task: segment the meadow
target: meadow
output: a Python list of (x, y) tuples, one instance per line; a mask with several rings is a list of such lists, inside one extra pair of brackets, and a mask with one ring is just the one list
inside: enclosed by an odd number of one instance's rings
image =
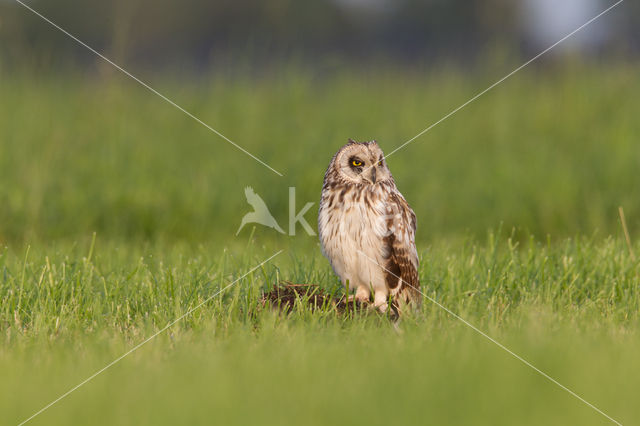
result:
[[(242, 215), (250, 211), (243, 188), (253, 186), (284, 229), (288, 226), (289, 187), (296, 189), (296, 211), (309, 201), (316, 204), (305, 216), (314, 229), (323, 173), (333, 153), (350, 137), (360, 140), (376, 139), (387, 153), (511, 70), (517, 62), (495, 60), (477, 68), (417, 65), (409, 70), (381, 64), (358, 69), (328, 62), (312, 69), (297, 65), (265, 70), (218, 70), (210, 75), (145, 75), (144, 80), (285, 175), (276, 175), (132, 81), (100, 66), (65, 73), (0, 71), (0, 414), (3, 424), (17, 424), (194, 307), (203, 306), (32, 420), (29, 424), (390, 424), (606, 424), (612, 422), (427, 299), (396, 324), (375, 312), (340, 314), (329, 308), (313, 311), (301, 301), (292, 314), (284, 315), (260, 303), (261, 294), (282, 280), (316, 284), (336, 295), (344, 292), (319, 249), (317, 238), (296, 227), (296, 236), (279, 234), (270, 228), (247, 226), (236, 236)], [(633, 424), (640, 416), (635, 400), (640, 388), (640, 274), (640, 200), (638, 190), (640, 88), (636, 64), (622, 61), (603, 63), (558, 59), (526, 69), (387, 159), (398, 186), (417, 214), (422, 291), (622, 424)], [(210, 297), (280, 250), (284, 251), (216, 297)], [(617, 212), (623, 206), (631, 242), (627, 243)]]

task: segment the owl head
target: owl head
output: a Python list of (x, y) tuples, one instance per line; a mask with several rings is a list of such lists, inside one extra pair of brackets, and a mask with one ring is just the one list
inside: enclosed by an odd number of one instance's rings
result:
[(329, 171), (334, 173), (334, 177), (349, 183), (354, 183), (366, 185), (375, 185), (381, 182), (394, 181), (388, 168), (382, 151), (376, 141), (364, 142), (359, 142), (349, 139), (348, 143), (342, 147), (335, 155), (329, 168)]

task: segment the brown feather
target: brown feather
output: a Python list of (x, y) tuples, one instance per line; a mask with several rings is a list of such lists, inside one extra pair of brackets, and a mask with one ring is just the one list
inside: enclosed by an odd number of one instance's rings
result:
[[(407, 249), (407, 244), (413, 244), (413, 241), (403, 241), (402, 235), (403, 228), (408, 227), (411, 231), (411, 235), (415, 234), (416, 226), (416, 218), (415, 214), (402, 196), (392, 192), (390, 196), (390, 202), (393, 205), (392, 210), (394, 214), (394, 218), (388, 219), (387, 228), (394, 230), (385, 239), (389, 256), (386, 267), (386, 280), (387, 284), (391, 290), (395, 289), (401, 279), (400, 287), (395, 296), (403, 302), (413, 302), (418, 303), (421, 301), (419, 277), (416, 266), (418, 261), (416, 252), (412, 253)], [(393, 220), (399, 216), (396, 214), (400, 213), (400, 220)], [(408, 231), (403, 234), (407, 235)]]

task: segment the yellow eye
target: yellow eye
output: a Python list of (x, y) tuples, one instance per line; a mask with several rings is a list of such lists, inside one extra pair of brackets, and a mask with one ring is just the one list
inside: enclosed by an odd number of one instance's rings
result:
[(382, 166), (382, 160), (380, 160), (377, 164), (378, 166)]
[(355, 160), (352, 160), (351, 164), (355, 167), (359, 167), (363, 165), (363, 162), (353, 159)]

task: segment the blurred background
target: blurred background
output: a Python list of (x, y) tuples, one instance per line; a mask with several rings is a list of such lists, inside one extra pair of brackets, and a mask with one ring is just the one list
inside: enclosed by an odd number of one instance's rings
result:
[[(142, 87), (13, 0), (0, 0), (0, 242), (71, 239), (97, 232), (104, 237), (200, 241), (217, 237), (229, 244), (244, 214), (251, 210), (244, 198), (244, 186), (253, 186), (286, 230), (289, 186), (296, 186), (298, 210), (307, 202), (316, 202), (306, 218), (314, 226), (323, 173), (333, 153), (350, 137), (360, 140), (377, 139), (387, 153), (527, 60), (614, 3), (602, 0), (499, 0), (479, 1), (445, 0), (201, 1), (196, 0), (32, 1), (25, 2), (286, 175), (278, 177)], [(619, 233), (617, 206), (624, 205), (632, 230), (639, 229), (638, 168), (640, 157), (636, 112), (640, 106), (638, 71), (640, 5), (628, 0), (543, 57), (388, 160), (399, 187), (418, 215), (420, 240), (480, 233), (500, 227), (540, 238)], [(266, 228), (255, 230), (263, 238), (285, 238)]]
[[(380, 58), (410, 63), (449, 59), (464, 63), (476, 61), (490, 50), (500, 47), (530, 54), (549, 46), (615, 2), (604, 0), (517, 0), (464, 1), (460, 0), (336, 0), (307, 1), (281, 0), (206, 1), (198, 0), (115, 0), (111, 2), (64, 0), (54, 2), (31, 0), (28, 4), (112, 59), (149, 70), (185, 70), (207, 72), (219, 64), (247, 63), (268, 65), (293, 58), (320, 63), (335, 59), (370, 62)], [(65, 65), (71, 62), (94, 62), (95, 58), (12, 0), (0, 1), (3, 61), (5, 66), (33, 59), (43, 65)], [(574, 50), (588, 54), (637, 53), (640, 39), (637, 27), (640, 8), (636, 2), (628, 2), (618, 12), (592, 25), (569, 43)]]

